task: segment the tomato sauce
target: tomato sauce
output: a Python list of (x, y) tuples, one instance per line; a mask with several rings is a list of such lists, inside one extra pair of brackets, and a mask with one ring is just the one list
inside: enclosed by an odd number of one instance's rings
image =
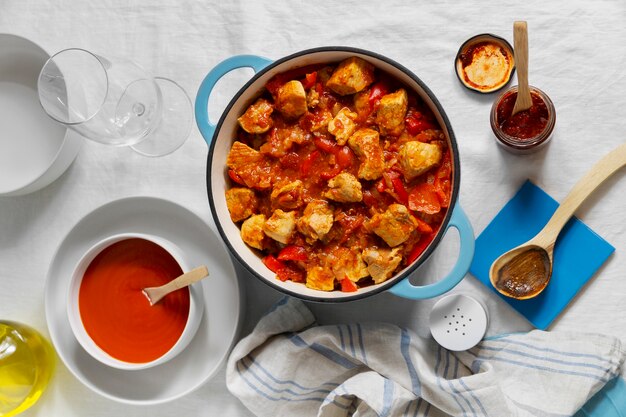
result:
[(79, 307), (81, 319), (88, 334), (97, 345), (111, 356), (119, 360), (132, 363), (143, 363), (156, 360), (170, 350), (180, 337), (187, 322), (190, 304), (189, 288), (184, 288), (169, 294), (158, 304), (151, 306), (141, 290), (146, 287), (160, 286), (170, 281), (183, 273), (178, 263), (165, 249), (150, 241), (137, 238), (131, 238), (116, 243), (106, 248), (91, 262), (84, 275), (79, 291)]
[(497, 117), (498, 123), (503, 132), (510, 136), (525, 140), (529, 140), (538, 136), (544, 131), (548, 123), (549, 116), (549, 112), (545, 102), (538, 94), (531, 92), (532, 104), (530, 109), (516, 113), (515, 115), (511, 116), (518, 93), (514, 91), (508, 94), (502, 99), (497, 108)]

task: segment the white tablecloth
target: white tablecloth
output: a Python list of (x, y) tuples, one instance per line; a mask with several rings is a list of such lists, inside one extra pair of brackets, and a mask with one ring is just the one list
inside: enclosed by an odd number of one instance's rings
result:
[[(462, 170), (460, 200), (478, 235), (527, 177), (560, 201), (584, 172), (605, 154), (626, 140), (626, 111), (623, 104), (626, 91), (626, 5), (622, 1), (516, 2), (375, 2), (185, 1), (132, 2), (104, 0), (96, 2), (66, 1), (0, 0), (0, 31), (30, 38), (51, 53), (69, 47), (80, 47), (108, 56), (129, 56), (155, 74), (175, 79), (193, 96), (205, 74), (220, 61), (235, 54), (255, 54), (275, 59), (306, 48), (328, 45), (355, 46), (383, 54), (413, 70), (436, 94), (449, 116), (459, 144)], [(187, 143), (173, 155), (156, 159), (145, 158), (128, 149), (110, 148), (87, 141), (72, 166), (59, 180), (41, 191), (26, 196), (0, 198), (0, 318), (24, 321), (47, 333), (43, 299), (46, 272), (57, 245), (80, 218), (102, 204), (125, 196), (144, 195), (173, 199), (212, 223), (206, 196), (205, 177), (207, 147), (195, 127)], [(557, 108), (557, 126), (549, 148), (529, 156), (515, 156), (497, 148), (487, 118), (494, 95), (479, 96), (461, 87), (453, 71), (453, 59), (461, 43), (474, 34), (490, 32), (512, 40), (512, 27), (515, 20), (528, 20), (530, 52), (530, 82), (548, 93)], [(625, 204), (626, 178), (620, 172), (600, 188), (576, 214), (617, 249), (551, 329), (596, 331), (626, 339), (626, 314), (622, 300), (626, 290), (626, 227)], [(188, 396), (166, 405), (144, 408), (124, 405), (105, 399), (87, 389), (60, 363), (49, 391), (25, 416), (172, 416), (238, 416), (250, 414), (225, 388), (223, 368), (210, 382)], [(321, 323), (367, 320), (389, 321), (411, 328), (428, 337), (426, 317), (435, 300), (415, 302), (383, 294), (345, 305), (310, 305)], [(476, 295), (487, 303), (491, 318), (489, 334), (531, 329), (527, 322), (469, 276), (455, 289)], [(248, 296), (243, 331), (247, 333), (265, 310), (281, 296), (237, 267)], [(420, 272), (427, 277), (442, 276), (453, 264), (459, 241), (452, 232)], [(215, 122), (228, 101), (252, 73), (241, 69), (224, 78), (209, 106)]]

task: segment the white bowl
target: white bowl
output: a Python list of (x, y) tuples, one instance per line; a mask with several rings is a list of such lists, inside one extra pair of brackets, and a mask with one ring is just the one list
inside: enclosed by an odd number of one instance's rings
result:
[(39, 73), (49, 56), (42, 48), (27, 39), (9, 34), (0, 34), (0, 196), (22, 195), (41, 189), (55, 180), (68, 168), (75, 158), (84, 140), (79, 135), (52, 121), (42, 109), (38, 99), (37, 84)]
[(99, 347), (88, 334), (82, 322), (79, 307), (79, 291), (84, 274), (94, 258), (106, 248), (113, 244), (124, 240), (136, 238), (143, 239), (154, 243), (166, 250), (176, 261), (184, 272), (188, 272), (191, 268), (183, 252), (173, 243), (160, 237), (145, 234), (133, 233), (124, 233), (107, 237), (89, 248), (77, 263), (73, 271), (69, 287), (67, 310), (68, 319), (73, 333), (80, 345), (94, 358), (100, 362), (111, 367), (126, 370), (138, 370), (153, 367), (164, 363), (178, 355), (189, 343), (193, 338), (200, 324), (204, 311), (204, 299), (200, 281), (188, 287), (190, 294), (190, 307), (187, 322), (177, 342), (163, 355), (153, 361), (140, 363), (133, 363), (120, 360), (110, 355)]

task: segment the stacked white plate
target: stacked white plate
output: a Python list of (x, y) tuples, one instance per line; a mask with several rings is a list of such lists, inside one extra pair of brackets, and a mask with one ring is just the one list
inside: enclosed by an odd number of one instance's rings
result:
[(0, 196), (27, 194), (45, 187), (60, 176), (69, 166), (76, 157), (83, 139), (78, 135), (55, 123), (45, 114), (38, 100), (37, 83), (39, 73), (49, 56), (43, 49), (31, 41), (15, 35), (7, 34), (0, 34)]

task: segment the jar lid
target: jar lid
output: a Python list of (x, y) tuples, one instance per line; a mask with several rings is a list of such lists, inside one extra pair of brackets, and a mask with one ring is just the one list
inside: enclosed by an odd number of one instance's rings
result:
[(492, 93), (504, 87), (510, 80), (515, 69), (514, 55), (512, 46), (503, 38), (490, 34), (479, 34), (469, 39), (460, 47), (455, 59), (455, 68), (457, 76), (463, 85), (467, 88), (480, 93)]

